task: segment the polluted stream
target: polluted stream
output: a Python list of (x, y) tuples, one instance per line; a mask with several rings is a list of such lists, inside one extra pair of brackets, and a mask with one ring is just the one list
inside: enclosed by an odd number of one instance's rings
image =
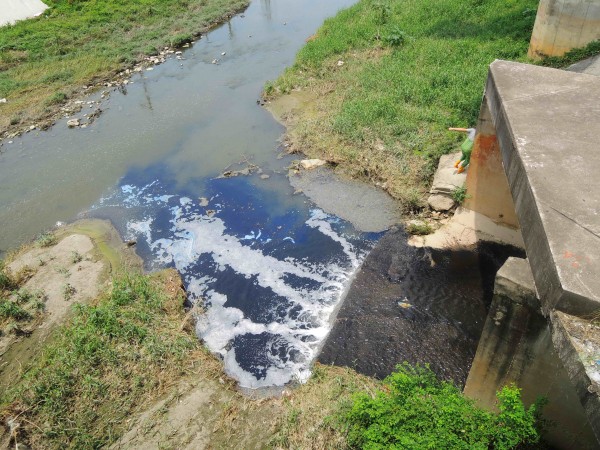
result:
[[(383, 235), (382, 230), (358, 229), (349, 221), (327, 212), (291, 187), (286, 174), (293, 157), (279, 155), (278, 141), (285, 130), (256, 102), (266, 81), (277, 77), (290, 64), (307, 37), (315, 32), (325, 19), (355, 2), (348, 0), (321, 2), (314, 0), (254, 0), (247, 10), (205, 35), (181, 55), (132, 77), (131, 83), (102, 102), (103, 115), (86, 128), (67, 129), (65, 117), (47, 132), (31, 132), (5, 145), (0, 157), (0, 252), (5, 252), (58, 223), (85, 217), (109, 219), (125, 240), (134, 240), (147, 270), (175, 267), (182, 276), (191, 303), (201, 302), (205, 309), (195, 328), (210, 350), (223, 357), (225, 371), (245, 388), (255, 389), (307, 380), (311, 364), (326, 338), (343, 297), (365, 258)], [(470, 283), (468, 298), (476, 302), (477, 320), (484, 320), (486, 301), (482, 283)], [(464, 302), (449, 302), (449, 308), (464, 308)], [(472, 327), (458, 327), (456, 333), (472, 333)], [(473, 353), (476, 340), (471, 339), (467, 354)], [(444, 302), (437, 302), (440, 315), (444, 315)], [(403, 237), (400, 250), (408, 248)], [(418, 334), (406, 337), (418, 342)]]

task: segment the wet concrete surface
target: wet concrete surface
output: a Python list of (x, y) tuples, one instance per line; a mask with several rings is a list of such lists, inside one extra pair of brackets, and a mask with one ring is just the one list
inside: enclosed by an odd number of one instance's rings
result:
[(383, 378), (391, 373), (396, 365), (406, 361), (412, 364), (429, 364), (432, 370), (441, 378), (453, 381), (463, 387), (472, 362), (492, 297), (495, 274), (509, 256), (524, 256), (520, 249), (491, 243), (481, 243), (473, 250), (436, 250), (408, 246), (406, 232), (395, 227), (381, 239), (366, 259), (351, 285), (333, 324), (333, 328), (324, 345), (318, 358), (321, 363), (351, 367), (363, 374)]

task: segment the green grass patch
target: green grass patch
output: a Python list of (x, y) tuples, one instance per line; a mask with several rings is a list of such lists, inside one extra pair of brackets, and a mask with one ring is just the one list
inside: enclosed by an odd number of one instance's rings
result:
[(348, 439), (351, 447), (376, 450), (393, 448), (412, 449), (489, 449), (540, 448), (542, 423), (541, 412), (544, 402), (540, 400), (526, 409), (522, 403), (519, 389), (513, 386), (504, 387), (497, 395), (499, 414), (494, 414), (478, 408), (451, 383), (439, 381), (429, 369), (405, 364), (397, 367), (396, 371), (385, 380), (382, 388), (373, 396), (363, 393), (357, 395), (343, 419), (348, 427)]
[(93, 84), (95, 80), (105, 79), (148, 54), (154, 54), (165, 45), (178, 46), (190, 41), (197, 34), (229, 14), (246, 6), (246, 0), (47, 0), (49, 9), (40, 17), (0, 28), (0, 98), (7, 98), (8, 102), (0, 107), (0, 133), (12, 124), (9, 118), (23, 114), (22, 120), (33, 120), (48, 113), (46, 109), (61, 104), (83, 85)]
[(123, 275), (113, 281), (112, 289), (91, 305), (76, 304), (70, 321), (58, 330), (39, 361), (23, 375), (21, 382), (2, 394), (1, 416), (5, 419), (19, 415), (19, 442), (27, 442), (35, 448), (98, 448), (113, 443), (127, 425), (126, 421), (144, 401), (155, 398), (173, 378), (183, 374), (188, 366), (182, 362), (193, 360), (193, 353), (201, 348), (195, 334), (182, 330), (183, 298), (178, 289), (175, 295), (166, 295), (165, 283), (144, 275)]
[(31, 271), (28, 267), (16, 274), (9, 272), (0, 260), (0, 337), (13, 333), (17, 333), (21, 332), (35, 319), (39, 318), (44, 310), (46, 298), (44, 293), (40, 291), (31, 291), (20, 286), (31, 276)]
[(560, 68), (564, 68), (572, 64), (594, 56), (600, 54), (600, 39), (589, 44), (582, 48), (574, 49), (568, 52), (564, 55), (560, 57), (547, 57), (537, 63), (548, 67)]
[(319, 156), (343, 163), (352, 175), (364, 177), (383, 185), (410, 210), (424, 205), (424, 195), (439, 156), (459, 148), (460, 137), (447, 131), (448, 126), (472, 126), (477, 118), (489, 64), (496, 59), (525, 61), (537, 4), (536, 0), (430, 0), (360, 0), (356, 5), (329, 19), (299, 53), (293, 66), (267, 88), (273, 96), (299, 89), (315, 92), (318, 105), (311, 117), (300, 115), (292, 135), (300, 149), (312, 156)]

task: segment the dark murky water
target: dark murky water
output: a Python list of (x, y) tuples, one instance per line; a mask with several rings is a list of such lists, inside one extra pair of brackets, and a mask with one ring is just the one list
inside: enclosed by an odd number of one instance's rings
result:
[(490, 243), (481, 243), (475, 251), (453, 251), (411, 247), (406, 244), (406, 233), (394, 229), (381, 239), (365, 260), (354, 281), (337, 316), (332, 330), (319, 356), (321, 363), (349, 366), (364, 374), (383, 378), (392, 372), (396, 364), (406, 361), (412, 364), (428, 364), (439, 377), (463, 385), (470, 369), (492, 297), (495, 274), (509, 256), (524, 257), (522, 250)]

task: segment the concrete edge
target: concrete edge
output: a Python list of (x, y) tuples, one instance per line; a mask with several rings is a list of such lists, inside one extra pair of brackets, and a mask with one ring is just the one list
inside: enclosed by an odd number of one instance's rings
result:
[(555, 308), (560, 310), (567, 311), (571, 314), (582, 315), (589, 314), (597, 310), (598, 306), (596, 302), (565, 290), (562, 286), (551, 249), (546, 239), (540, 212), (533, 193), (529, 184), (518, 181), (527, 179), (524, 163), (517, 152), (514, 140), (514, 134), (507, 119), (506, 112), (500, 98), (501, 94), (498, 90), (494, 78), (494, 62), (490, 66), (485, 96), (500, 146), (503, 163), (513, 199), (517, 211), (527, 209), (528, 215), (519, 216), (523, 238), (527, 244), (527, 248), (537, 248), (538, 252), (529, 252), (528, 256), (535, 281), (538, 288), (544, 314)]
[(586, 370), (585, 366), (569, 332), (565, 321), (570, 317), (574, 317), (559, 311), (554, 311), (550, 313), (550, 324), (552, 332), (552, 339), (554, 347), (565, 368), (588, 418), (590, 424), (597, 438), (600, 442), (600, 399), (598, 392), (600, 389), (599, 385), (592, 380)]

